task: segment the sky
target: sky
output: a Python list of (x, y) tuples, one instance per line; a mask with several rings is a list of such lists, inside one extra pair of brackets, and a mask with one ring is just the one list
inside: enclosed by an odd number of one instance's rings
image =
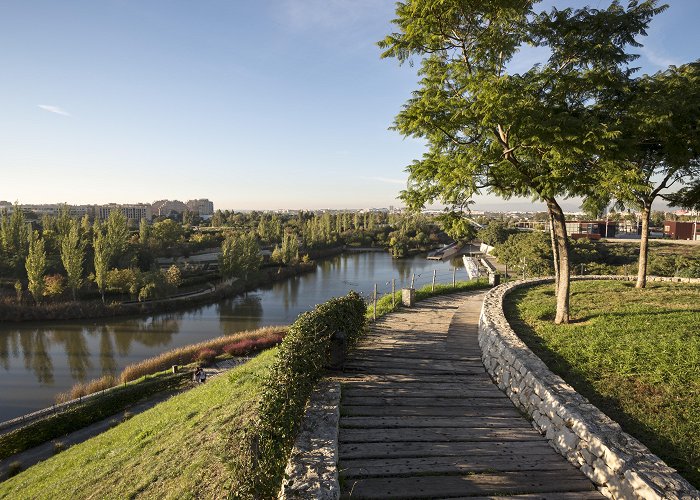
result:
[[(208, 198), (220, 209), (278, 209), (357, 208), (401, 206), (396, 197), (406, 184), (406, 166), (423, 154), (425, 144), (388, 129), (416, 85), (416, 68), (381, 57), (376, 42), (391, 32), (395, 6), (392, 0), (61, 0), (0, 0), (0, 200), (22, 203), (131, 203), (170, 199)], [(636, 65), (649, 74), (699, 58), (700, 0), (669, 0), (670, 8), (653, 20)], [(473, 208), (477, 210), (523, 210), (531, 207), (528, 200), (503, 201), (491, 196), (481, 196)], [(537, 8), (591, 5), (604, 8), (609, 0), (547, 0)], [(512, 63), (515, 69), (528, 67), (538, 54), (524, 50)], [(568, 210), (577, 209), (577, 199), (563, 203)]]

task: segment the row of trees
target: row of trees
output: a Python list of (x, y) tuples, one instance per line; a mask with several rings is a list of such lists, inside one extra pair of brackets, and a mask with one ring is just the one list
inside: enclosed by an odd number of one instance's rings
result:
[[(699, 178), (700, 63), (695, 62), (636, 78), (631, 64), (638, 56), (628, 50), (640, 46), (637, 37), (644, 34), (652, 18), (666, 8), (655, 0), (633, 1), (626, 8), (615, 0), (606, 8), (557, 9), (535, 12), (533, 0), (475, 2), (468, 0), (408, 0), (397, 4), (395, 24), (398, 30), (380, 42), (384, 57), (393, 57), (402, 62), (420, 58), (420, 85), (395, 119), (395, 128), (405, 135), (426, 139), (429, 151), (408, 167), (410, 184), (401, 197), (413, 209), (439, 200), (457, 214), (464, 212), (474, 195), (485, 190), (505, 198), (527, 196), (547, 204), (557, 299), (556, 324), (569, 322), (569, 241), (560, 199), (580, 195), (603, 203), (610, 200), (637, 206), (643, 213), (643, 237), (640, 249), (638, 286), (645, 286), (648, 219), (653, 201), (674, 184)], [(512, 71), (519, 49), (529, 45), (545, 49), (550, 56), (520, 72)]]
[[(150, 265), (143, 269), (139, 268), (137, 255), (139, 242), (132, 237), (125, 217), (119, 212), (111, 212), (104, 224), (97, 221), (92, 225), (87, 217), (79, 220), (71, 217), (66, 208), (55, 217), (46, 216), (42, 218), (41, 231), (31, 229), (20, 209), (16, 206), (11, 215), (0, 214), (0, 230), (3, 261), (8, 267), (2, 271), (16, 279), (15, 289), (19, 298), (22, 291), (22, 281), (26, 278), (27, 288), (37, 304), (45, 297), (60, 296), (67, 287), (75, 301), (78, 297), (78, 292), (88, 280), (94, 282), (104, 302), (106, 289), (144, 298), (160, 297), (176, 289), (181, 280), (181, 272), (176, 266), (164, 272), (150, 269)], [(151, 231), (157, 232), (160, 224), (168, 227), (169, 223), (157, 223)], [(149, 244), (147, 239), (142, 245)]]

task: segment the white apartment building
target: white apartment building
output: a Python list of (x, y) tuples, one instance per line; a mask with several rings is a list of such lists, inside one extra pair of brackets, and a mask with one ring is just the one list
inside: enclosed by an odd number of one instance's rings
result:
[(214, 209), (213, 202), (207, 199), (196, 199), (187, 201), (186, 206), (191, 212), (199, 214), (201, 216), (206, 216), (213, 215)]

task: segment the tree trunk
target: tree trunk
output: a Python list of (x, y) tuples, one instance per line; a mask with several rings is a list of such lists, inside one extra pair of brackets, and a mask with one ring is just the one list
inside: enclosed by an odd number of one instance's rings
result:
[(548, 211), (549, 215), (550, 229), (550, 235), (552, 247), (553, 255), (554, 274), (555, 280), (555, 295), (558, 291), (559, 279), (559, 253), (556, 241), (554, 229), (554, 218), (552, 212)]
[(639, 254), (638, 271), (636, 286), (636, 288), (645, 288), (647, 279), (648, 251), (648, 246), (649, 226), (651, 210), (649, 205), (644, 205), (642, 212), (642, 220), (641, 237)]
[(569, 323), (570, 319), (569, 310), (569, 296), (570, 280), (569, 257), (568, 239), (566, 229), (566, 220), (563, 211), (555, 199), (551, 198), (545, 200), (554, 224), (552, 225), (555, 238), (555, 244), (558, 257), (558, 276), (556, 292), (556, 309), (555, 324)]

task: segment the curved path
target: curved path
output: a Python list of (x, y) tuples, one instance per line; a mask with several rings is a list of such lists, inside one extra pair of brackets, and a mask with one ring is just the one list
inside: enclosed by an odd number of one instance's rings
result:
[(415, 307), (390, 314), (376, 322), (363, 342), (348, 360), (341, 378), (342, 392), (339, 438), (339, 472), (342, 498), (493, 498), (510, 497), (524, 499), (603, 499), (588, 479), (551, 448), (546, 441), (515, 408), (510, 401), (493, 383), (483, 367), (477, 339), (477, 326), (484, 292), (439, 297), (419, 302)]

